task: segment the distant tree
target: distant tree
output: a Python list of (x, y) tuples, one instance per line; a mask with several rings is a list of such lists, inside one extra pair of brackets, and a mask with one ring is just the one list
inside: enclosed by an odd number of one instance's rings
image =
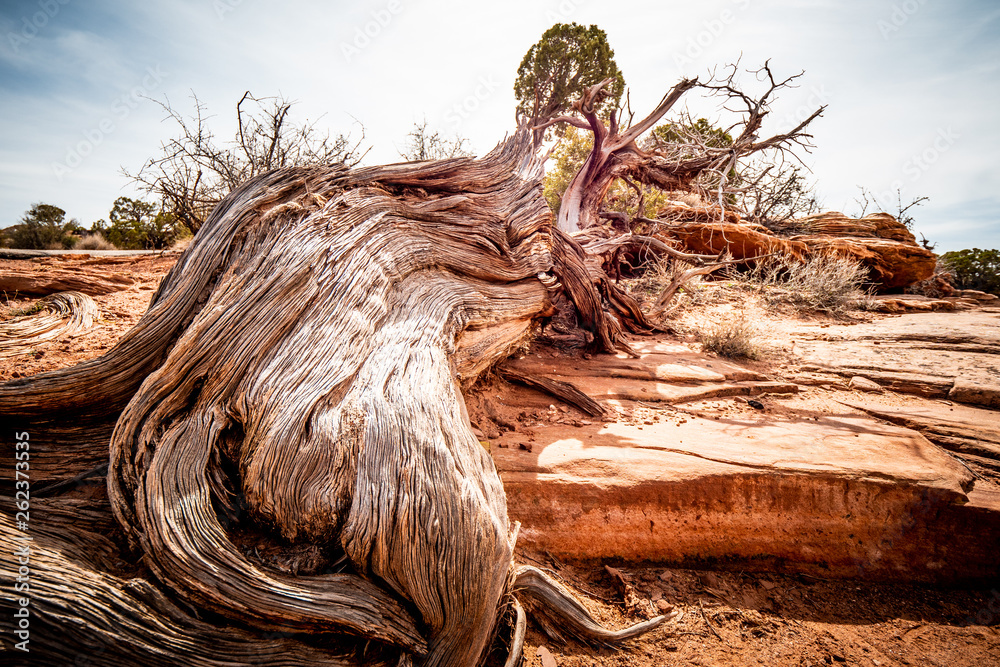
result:
[(1000, 295), (1000, 249), (985, 250), (974, 248), (944, 253), (940, 259), (952, 275), (955, 286), (961, 289), (972, 289)]
[(162, 249), (168, 247), (177, 236), (176, 219), (172, 213), (147, 202), (120, 196), (115, 202), (109, 216), (110, 223), (100, 220), (94, 223), (92, 231), (100, 234), (109, 242), (119, 249)]
[(74, 233), (83, 229), (75, 219), (65, 222), (65, 211), (57, 206), (36, 202), (25, 214), (19, 224), (4, 230), (4, 243), (9, 247), (27, 249), (71, 249), (78, 239)]
[(293, 103), (281, 97), (255, 98), (248, 90), (236, 105), (237, 133), (232, 141), (219, 143), (207, 125), (206, 107), (194, 94), (195, 115), (187, 119), (168, 102), (158, 102), (180, 129), (180, 137), (161, 143), (161, 155), (150, 159), (136, 172), (122, 171), (147, 193), (161, 199), (179, 223), (194, 234), (222, 198), (243, 182), (257, 175), (282, 167), (318, 164), (344, 163), (349, 166), (357, 164), (363, 156), (358, 150), (364, 135), (354, 144), (348, 135), (321, 133), (314, 123), (294, 124), (289, 117)]
[(644, 143), (644, 147), (662, 150), (668, 150), (673, 147), (689, 147), (693, 144), (714, 148), (730, 147), (733, 143), (733, 137), (725, 130), (714, 126), (706, 118), (700, 118), (694, 121), (666, 122), (653, 128), (648, 139)]
[(614, 52), (608, 43), (606, 33), (595, 25), (585, 27), (575, 23), (561, 24), (554, 25), (543, 33), (542, 38), (527, 51), (518, 69), (514, 88), (519, 113), (544, 121), (568, 111), (573, 101), (578, 100), (588, 88), (606, 79), (612, 79), (604, 88), (605, 96), (595, 110), (599, 116), (606, 117), (618, 106), (625, 88), (625, 80), (614, 59)]
[(414, 122), (412, 131), (408, 134), (404, 152), (400, 150), (399, 155), (409, 161), (432, 160), (459, 157), (470, 157), (474, 154), (465, 148), (468, 140), (457, 135), (452, 139), (445, 138), (437, 131), (432, 132), (427, 128), (428, 124), (425, 118), (421, 123)]

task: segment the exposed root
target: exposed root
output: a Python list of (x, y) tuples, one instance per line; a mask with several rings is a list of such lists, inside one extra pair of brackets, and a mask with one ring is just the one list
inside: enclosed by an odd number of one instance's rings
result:
[(33, 313), (30, 317), (11, 322), (0, 324), (0, 359), (30, 353), (38, 344), (62, 337), (72, 336), (85, 332), (93, 326), (94, 318), (99, 315), (98, 306), (91, 297), (83, 293), (70, 291), (54, 294), (39, 300), (32, 309)]
[(576, 639), (585, 643), (611, 645), (638, 636), (655, 628), (667, 620), (667, 616), (659, 616), (620, 630), (609, 630), (597, 623), (586, 609), (565, 586), (533, 566), (519, 566), (516, 571), (514, 579), (514, 593), (529, 602), (535, 619), (552, 639), (563, 640), (560, 630), (564, 631)]
[(504, 667), (518, 667), (521, 663), (527, 623), (525, 611), (519, 601), (515, 598), (513, 602), (514, 611), (515, 615), (514, 626), (509, 653)]

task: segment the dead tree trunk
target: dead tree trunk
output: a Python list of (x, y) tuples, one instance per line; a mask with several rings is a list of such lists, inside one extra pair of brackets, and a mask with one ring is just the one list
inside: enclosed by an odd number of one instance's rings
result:
[[(608, 79), (590, 87), (572, 107), (578, 115), (541, 119), (536, 126), (536, 132), (555, 124), (566, 123), (593, 133), (593, 146), (587, 160), (569, 184), (561, 200), (557, 227), (570, 235), (601, 221), (601, 206), (610, 187), (617, 177), (666, 190), (687, 190), (703, 174), (716, 174), (715, 193), (722, 209), (729, 175), (740, 158), (771, 149), (785, 151), (795, 144), (808, 147), (805, 128), (824, 111), (821, 107), (790, 131), (761, 140), (758, 135), (776, 92), (791, 85), (801, 74), (779, 81), (774, 79), (768, 64), (753, 73), (758, 80), (767, 82), (767, 89), (758, 97), (751, 97), (736, 86), (737, 66), (722, 80), (702, 84), (696, 79), (685, 79), (676, 84), (645, 118), (627, 127), (620, 127), (617, 112), (612, 112), (608, 123), (599, 118), (596, 110), (606, 95), (605, 89), (613, 80)], [(711, 145), (695, 133), (663, 150), (657, 149), (641, 150), (636, 142), (659, 122), (690, 89), (699, 87), (724, 96), (742, 106), (738, 133), (730, 146)]]
[[(475, 665), (481, 660), (515, 589), (573, 622), (581, 636), (606, 641), (627, 636), (598, 629), (551, 581), (512, 569), (514, 537), (497, 468), (471, 431), (460, 388), (521, 343), (538, 317), (552, 314), (549, 289), (565, 283), (605, 348), (617, 344), (593, 285), (572, 259), (574, 249), (553, 235), (528, 128), (524, 127), (485, 157), (351, 170), (336, 167), (284, 169), (255, 178), (224, 199), (161, 285), (143, 319), (110, 352), (93, 362), (0, 385), (4, 456), (14, 459), (14, 433), (30, 434), (36, 565), (32, 587), (40, 631), (32, 636), (32, 650), (57, 662), (97, 641), (102, 647), (98, 665), (140, 660), (155, 664), (218, 665), (256, 655), (259, 664), (310, 664), (329, 659), (377, 664), (401, 652), (422, 665)], [(4, 502), (0, 542), (12, 554), (18, 537), (9, 502)], [(96, 508), (96, 522), (66, 520), (81, 497)], [(106, 495), (84, 484), (106, 472)], [(106, 539), (113, 524), (121, 530), (121, 545)], [(330, 633), (358, 638), (331, 644)], [(80, 539), (94, 548), (65, 548)]]

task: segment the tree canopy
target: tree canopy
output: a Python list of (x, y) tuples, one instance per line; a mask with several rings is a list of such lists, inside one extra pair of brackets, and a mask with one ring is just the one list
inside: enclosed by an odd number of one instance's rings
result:
[(119, 249), (162, 249), (168, 247), (176, 237), (176, 217), (170, 212), (160, 209), (154, 204), (122, 196), (116, 199), (109, 214), (110, 224), (101, 219), (92, 226), (93, 232), (98, 232), (109, 242)]
[(580, 98), (586, 89), (608, 78), (613, 81), (605, 88), (607, 95), (597, 109), (598, 115), (607, 116), (618, 105), (625, 88), (625, 80), (614, 59), (614, 52), (609, 45), (605, 31), (594, 25), (587, 27), (574, 23), (566, 24), (559, 23), (546, 30), (539, 41), (528, 50), (519, 66), (514, 88), (520, 114), (532, 116), (538, 94), (538, 119), (550, 118), (569, 109), (572, 102)]
[(941, 257), (941, 261), (946, 265), (953, 276), (953, 283), (961, 289), (972, 289), (1000, 295), (1000, 250), (972, 248), (944, 253)]
[(4, 243), (10, 247), (28, 249), (43, 249), (72, 248), (78, 238), (72, 233), (81, 227), (75, 219), (65, 222), (65, 211), (57, 206), (43, 203), (35, 203), (23, 216), (20, 223), (4, 231)]

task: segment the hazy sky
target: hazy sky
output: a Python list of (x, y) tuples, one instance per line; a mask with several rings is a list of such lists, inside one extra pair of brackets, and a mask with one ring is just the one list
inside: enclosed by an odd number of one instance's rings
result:
[[(557, 22), (595, 23), (606, 31), (630, 90), (633, 111), (643, 116), (682, 75), (706, 77), (711, 68), (741, 59), (744, 66), (758, 66), (770, 57), (773, 70), (785, 76), (805, 69), (800, 88), (781, 97), (765, 130), (779, 130), (823, 103), (829, 110), (813, 126), (816, 149), (806, 157), (825, 208), (854, 213), (860, 185), (894, 205), (896, 187), (906, 200), (925, 195), (931, 200), (915, 211), (916, 227), (943, 251), (967, 247), (1000, 248), (1000, 129), (1000, 5), (988, 0), (874, 0), (840, 1), (726, 0), (719, 2), (560, 0), (487, 2), (408, 0), (268, 3), (261, 0), (178, 0), (146, 3), (111, 0), (3, 0), (0, 19), (0, 228), (14, 223), (34, 201), (58, 205), (86, 225), (106, 216), (116, 196), (135, 194), (120, 168), (135, 170), (177, 131), (150, 98), (169, 99), (176, 108), (189, 113), (193, 90), (214, 115), (210, 126), (220, 138), (233, 136), (235, 104), (247, 89), (258, 97), (280, 93), (296, 102), (294, 118), (316, 120), (334, 133), (366, 131), (367, 164), (397, 161), (412, 122), (426, 118), (431, 128), (469, 138), (476, 152), (485, 152), (514, 127), (513, 81), (520, 59), (546, 28)], [(714, 103), (690, 98), (692, 111), (717, 119)]]

